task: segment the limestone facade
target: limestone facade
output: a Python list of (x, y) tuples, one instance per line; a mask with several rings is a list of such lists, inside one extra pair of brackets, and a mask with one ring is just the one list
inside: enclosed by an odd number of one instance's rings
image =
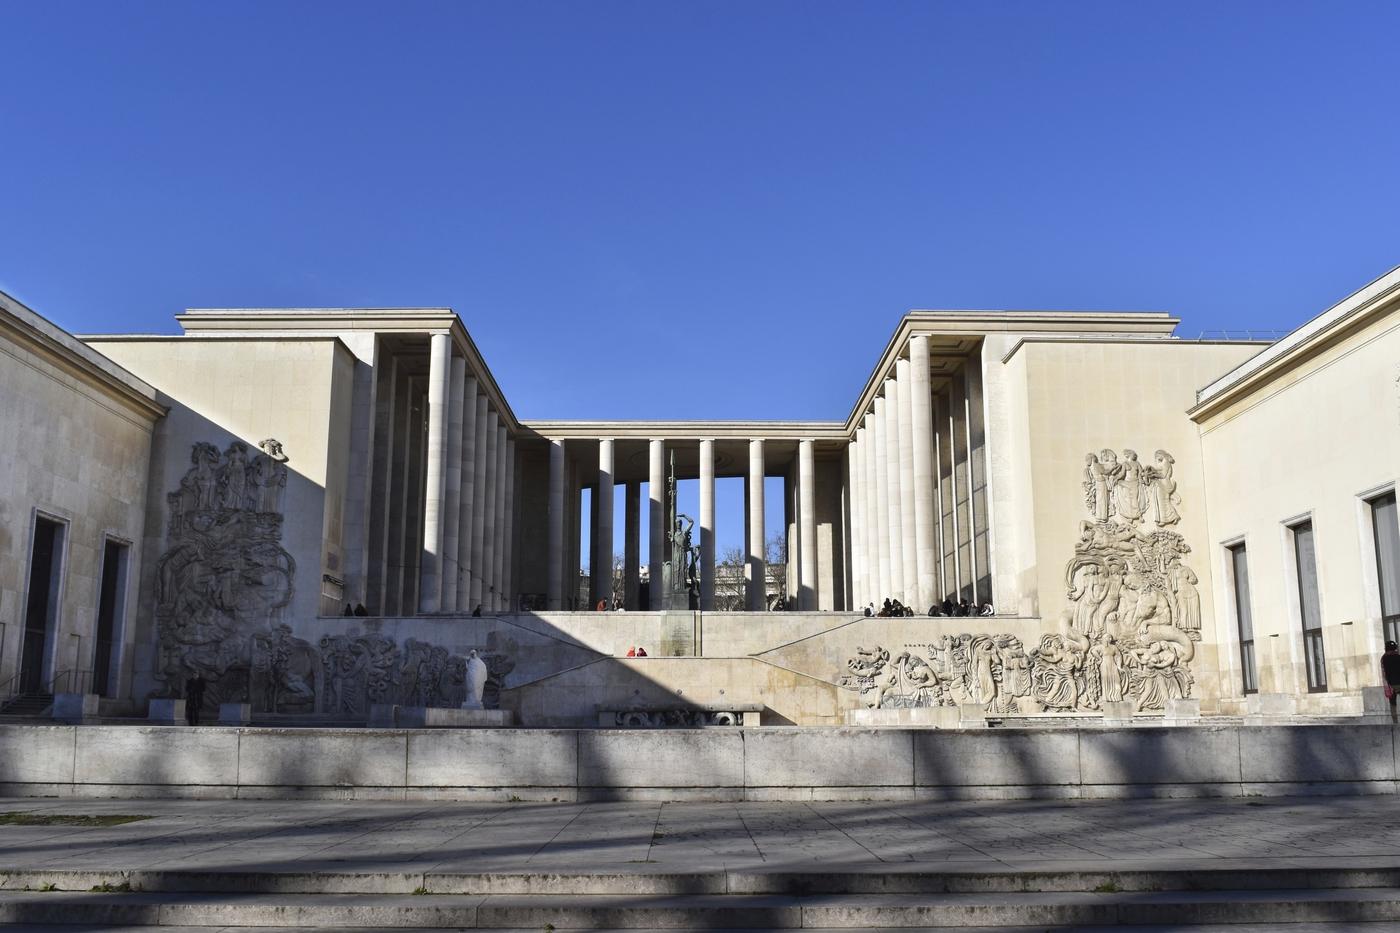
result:
[[(822, 422), (520, 422), (456, 314), (448, 310), (196, 310), (178, 316), (183, 335), (71, 337), (14, 303), (4, 306), (52, 344), (51, 357), (108, 374), (81, 390), (122, 399), (65, 404), (17, 350), (0, 359), (0, 377), (28, 399), (28, 415), (10, 412), (18, 466), (5, 472), (6, 558), (0, 591), (0, 684), (21, 672), (24, 584), (35, 515), (70, 516), (69, 546), (113, 536), (128, 544), (122, 664), (108, 691), (135, 701), (173, 693), (196, 670), (212, 682), (206, 703), (249, 702), (268, 710), (356, 718), (376, 703), (457, 704), (473, 651), (492, 669), (489, 700), (527, 725), (580, 725), (632, 703), (764, 704), (764, 723), (841, 724), (853, 710), (983, 706), (990, 716), (1156, 714), (1193, 699), (1208, 713), (1258, 712), (1253, 693), (1286, 694), (1300, 712), (1359, 712), (1362, 686), (1373, 683), (1384, 630), (1400, 623), (1400, 532), (1393, 528), (1400, 400), (1394, 272), (1276, 344), (1182, 340), (1166, 313), (912, 311), (903, 318), (845, 418)], [(699, 485), (697, 607), (664, 613), (652, 586), (670, 556), (668, 472)], [(60, 637), (95, 638), (100, 587), (92, 553), (65, 562)], [(716, 612), (717, 528), (742, 532), (747, 613)], [(916, 610), (918, 619), (865, 621), (859, 610), (891, 597)], [(745, 513), (716, 515), (715, 483), (743, 482)], [(44, 676), (99, 665), (87, 647), (44, 662)], [(48, 411), (89, 424), (74, 448), (69, 433), (36, 431)], [(1253, 645), (1243, 638), (1236, 582), (1243, 544)], [(989, 617), (928, 617), (928, 608), (963, 601), (988, 608)], [(784, 522), (769, 528), (764, 491), (778, 478)], [(786, 541), (787, 565), (776, 575), (765, 565), (769, 537)], [(51, 490), (77, 483), (86, 499), (75, 508)], [(93, 487), (135, 507), (124, 518)], [(627, 613), (587, 611), (622, 597)], [(631, 646), (647, 647), (650, 659), (622, 660)], [(85, 479), (59, 482), (74, 462)]]

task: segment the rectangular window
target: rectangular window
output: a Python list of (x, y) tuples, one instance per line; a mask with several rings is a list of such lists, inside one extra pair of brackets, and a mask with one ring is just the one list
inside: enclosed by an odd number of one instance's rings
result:
[(1323, 692), (1327, 690), (1325, 659), (1316, 568), (1315, 544), (1312, 523), (1308, 521), (1291, 527), (1299, 593), (1299, 603), (1309, 692)]
[(1252, 628), (1252, 621), (1246, 547), (1241, 543), (1228, 548), (1232, 567), (1235, 596), (1235, 606), (1239, 640), (1243, 693), (1248, 694), (1257, 692), (1258, 686), (1254, 636)]
[(1397, 520), (1397, 496), (1393, 491), (1370, 501), (1376, 557), (1384, 640), (1400, 642), (1400, 524)]

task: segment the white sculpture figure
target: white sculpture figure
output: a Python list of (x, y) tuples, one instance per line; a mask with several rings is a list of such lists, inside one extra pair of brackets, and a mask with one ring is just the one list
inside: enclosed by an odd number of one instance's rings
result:
[(1172, 568), (1171, 579), (1176, 598), (1178, 609), (1175, 621), (1178, 628), (1188, 632), (1199, 632), (1201, 628), (1201, 619), (1200, 596), (1196, 586), (1199, 580), (1191, 569), (1180, 563), (1176, 563)]
[(1180, 501), (1173, 475), (1174, 458), (1167, 452), (1159, 449), (1154, 453), (1155, 467), (1151, 487), (1151, 499), (1154, 510), (1154, 518), (1157, 525), (1164, 526), (1177, 523), (1180, 519), (1176, 506)]
[(1118, 515), (1131, 522), (1135, 522), (1141, 518), (1145, 510), (1143, 475), (1143, 468), (1135, 451), (1125, 448), (1120, 465), (1121, 475), (1115, 491), (1115, 502)]
[(487, 665), (478, 655), (474, 648), (470, 653), (466, 663), (465, 698), (461, 708), (477, 710), (484, 709), (483, 698), (488, 672)]
[(1086, 502), (1096, 521), (1107, 521), (1110, 513), (1110, 496), (1109, 483), (1103, 466), (1095, 454), (1089, 452), (1086, 456), (1086, 464), (1084, 474), (1084, 486), (1086, 494)]

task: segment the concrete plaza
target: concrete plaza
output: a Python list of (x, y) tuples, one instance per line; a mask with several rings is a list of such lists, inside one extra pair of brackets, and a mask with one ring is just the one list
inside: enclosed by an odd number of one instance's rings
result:
[(0, 799), (0, 812), (26, 815), (143, 815), (150, 819), (110, 826), (0, 825), (0, 922), (46, 930), (45, 924), (78, 923), (101, 929), (192, 929), (377, 926), (515, 928), (885, 927), (957, 929), (1170, 929), (1250, 931), (1286, 926), (1289, 931), (1400, 930), (1400, 806), (1393, 796), (1112, 801), (516, 804), (246, 801)]

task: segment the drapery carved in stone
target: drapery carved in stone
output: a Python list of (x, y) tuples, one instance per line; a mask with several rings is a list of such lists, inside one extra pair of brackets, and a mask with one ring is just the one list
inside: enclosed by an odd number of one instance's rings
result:
[[(266, 450), (250, 456), (247, 444), (235, 440), (221, 453), (213, 443), (201, 442), (192, 445), (191, 466), (168, 497), (167, 549), (157, 562), (157, 620), (160, 656), (158, 675), (163, 696), (179, 696), (186, 680), (198, 672), (206, 679), (205, 705), (213, 710), (221, 702), (251, 702), (260, 709), (311, 709), (304, 677), (313, 676), (305, 660), (306, 643), (290, 637), (290, 630), (277, 624), (282, 610), (292, 601), (295, 560), (281, 545), (287, 466)], [(264, 681), (274, 674), (285, 681), (274, 688), (263, 687), (253, 696), (254, 673), (261, 667)], [(282, 446), (271, 440), (279, 456)]]
[[(359, 635), (325, 635), (320, 641), (319, 661), (324, 685), (318, 710), (331, 716), (366, 717), (374, 704), (459, 708), (466, 697), (467, 657), (410, 637), (399, 647), (392, 638), (379, 634)], [(487, 665), (487, 678), (482, 700), (484, 709), (497, 709), (505, 676), (514, 669), (514, 661), (506, 655), (477, 648), (478, 655)]]

